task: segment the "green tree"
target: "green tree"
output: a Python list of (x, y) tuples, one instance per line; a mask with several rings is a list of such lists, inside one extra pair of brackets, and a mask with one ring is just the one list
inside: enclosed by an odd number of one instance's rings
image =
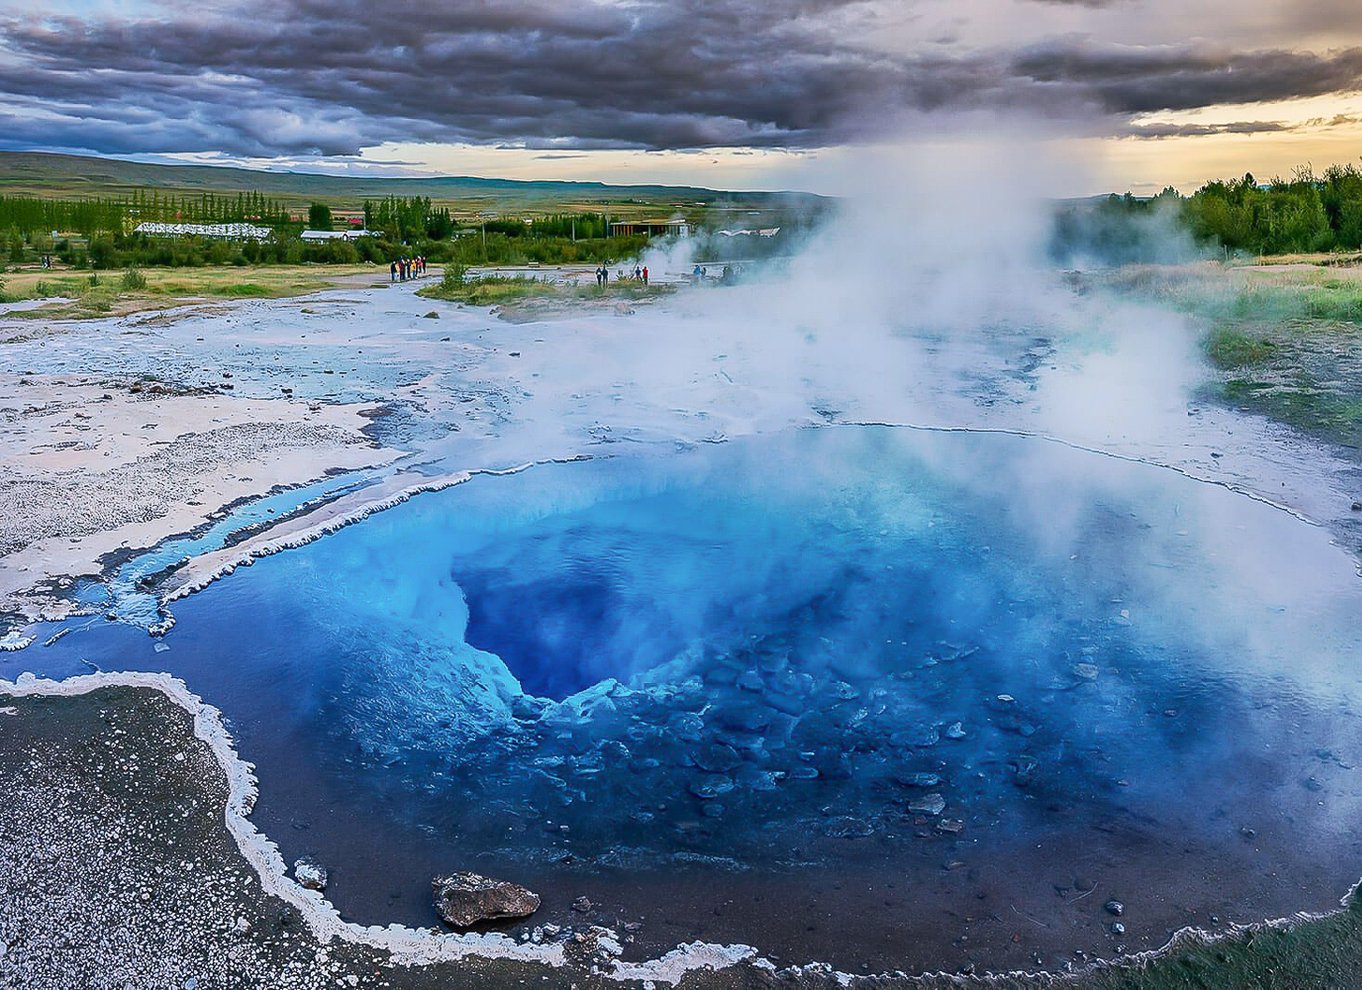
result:
[(108, 268), (113, 265), (116, 255), (116, 249), (112, 237), (106, 234), (102, 234), (91, 238), (89, 245), (89, 258), (92, 267), (97, 269)]
[(308, 213), (308, 225), (310, 229), (330, 231), (334, 225), (331, 210), (324, 204), (315, 202), (310, 205)]

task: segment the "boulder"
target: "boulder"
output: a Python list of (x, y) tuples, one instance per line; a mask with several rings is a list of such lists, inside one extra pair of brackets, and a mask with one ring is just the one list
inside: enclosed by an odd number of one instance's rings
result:
[(462, 928), (487, 920), (525, 917), (535, 912), (540, 906), (540, 897), (520, 885), (467, 872), (459, 872), (433, 878), (432, 885), (434, 903), (442, 918), (451, 926)]
[(298, 883), (305, 888), (318, 891), (323, 891), (328, 883), (329, 875), (325, 867), (310, 858), (301, 858), (294, 863), (294, 875)]

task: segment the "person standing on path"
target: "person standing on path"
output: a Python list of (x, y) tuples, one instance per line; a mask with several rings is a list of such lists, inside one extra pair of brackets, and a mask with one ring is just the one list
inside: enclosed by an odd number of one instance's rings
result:
[(642, 281), (645, 286), (648, 284), (649, 278), (649, 271), (647, 266), (642, 267)]

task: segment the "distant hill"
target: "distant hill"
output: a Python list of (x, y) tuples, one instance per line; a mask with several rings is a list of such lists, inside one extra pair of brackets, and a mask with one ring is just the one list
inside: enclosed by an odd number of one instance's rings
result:
[(366, 198), (423, 196), (461, 213), (481, 210), (541, 212), (545, 210), (632, 205), (656, 209), (693, 207), (801, 210), (827, 203), (826, 199), (811, 194), (788, 192), (729, 192), (696, 187), (656, 185), (611, 185), (599, 182), (511, 180), (463, 176), (406, 178), (352, 177), (213, 166), (148, 164), (117, 159), (45, 153), (0, 151), (0, 194), (66, 197), (124, 196), (138, 189), (225, 193), (259, 191), (296, 206), (316, 200), (340, 208), (358, 208)]

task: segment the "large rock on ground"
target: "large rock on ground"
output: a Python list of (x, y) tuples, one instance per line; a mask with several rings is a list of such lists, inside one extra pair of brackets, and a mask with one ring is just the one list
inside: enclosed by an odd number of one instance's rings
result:
[(298, 883), (305, 888), (317, 891), (324, 891), (330, 877), (326, 868), (311, 858), (305, 857), (297, 860), (294, 865), (294, 874)]
[(452, 926), (462, 928), (487, 920), (525, 917), (535, 912), (540, 906), (539, 896), (520, 885), (467, 872), (459, 872), (433, 878), (432, 884), (434, 903), (442, 918)]

